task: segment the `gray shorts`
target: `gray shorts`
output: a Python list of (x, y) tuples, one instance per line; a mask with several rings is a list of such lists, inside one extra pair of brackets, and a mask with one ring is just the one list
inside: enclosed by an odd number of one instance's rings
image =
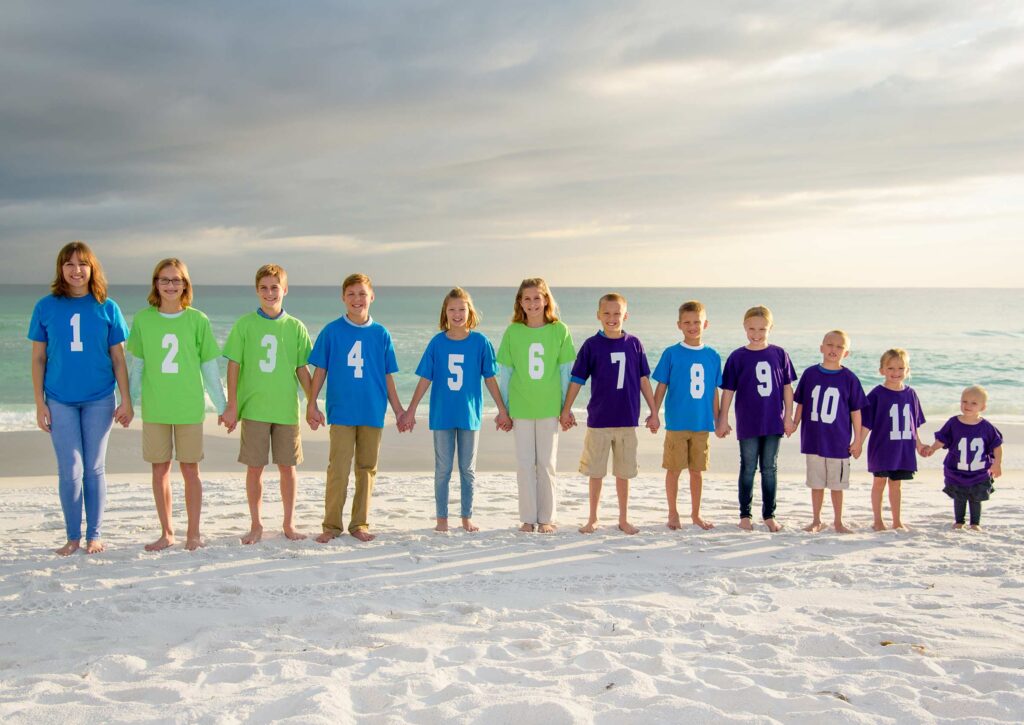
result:
[(806, 454), (807, 478), (806, 484), (809, 488), (816, 489), (844, 490), (849, 488), (850, 470), (850, 458), (826, 458), (813, 454)]

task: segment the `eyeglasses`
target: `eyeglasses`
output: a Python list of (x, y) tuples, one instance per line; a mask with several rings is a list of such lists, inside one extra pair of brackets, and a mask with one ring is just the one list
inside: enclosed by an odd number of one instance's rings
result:
[(156, 281), (160, 286), (165, 287), (172, 287), (184, 286), (186, 283), (184, 279), (180, 278), (171, 278), (159, 277)]

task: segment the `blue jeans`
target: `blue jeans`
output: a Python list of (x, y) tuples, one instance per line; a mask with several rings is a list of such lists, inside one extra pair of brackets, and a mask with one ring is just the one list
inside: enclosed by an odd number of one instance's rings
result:
[(472, 517), (475, 474), (475, 466), (478, 431), (463, 429), (433, 430), (435, 461), (435, 498), (437, 518), (448, 518), (449, 483), (452, 475), (456, 449), (458, 449), (458, 462), (461, 486), (461, 518), (468, 518)]
[(776, 506), (777, 474), (777, 457), (782, 435), (764, 435), (740, 440), (740, 468), (738, 486), (738, 495), (741, 518), (752, 518), (751, 510), (754, 477), (759, 463), (761, 473), (762, 519), (773, 519)]
[(83, 505), (87, 524), (86, 541), (99, 540), (106, 495), (105, 462), (107, 444), (115, 406), (114, 393), (97, 401), (66, 404), (51, 399), (47, 401), (51, 418), (51, 439), (56, 455), (58, 471), (58, 490), (65, 521), (67, 540), (80, 541)]

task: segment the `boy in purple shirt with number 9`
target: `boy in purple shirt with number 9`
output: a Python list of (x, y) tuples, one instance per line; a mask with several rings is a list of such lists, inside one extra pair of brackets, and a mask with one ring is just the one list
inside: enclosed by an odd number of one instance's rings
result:
[(839, 533), (853, 533), (842, 521), (843, 491), (849, 487), (850, 457), (859, 458), (861, 451), (861, 410), (867, 402), (860, 382), (854, 373), (841, 364), (849, 354), (849, 336), (841, 330), (832, 330), (824, 336), (820, 349), (823, 356), (822, 363), (808, 367), (801, 376), (794, 396), (796, 404), (794, 427), (801, 427), (801, 452), (806, 455), (807, 475), (806, 483), (811, 490), (813, 520), (804, 530), (816, 533), (822, 529), (821, 516), (825, 488), (830, 489), (834, 515), (834, 530)]
[(640, 413), (640, 397), (641, 393), (651, 410), (645, 425), (656, 434), (659, 424), (649, 379), (650, 369), (644, 349), (639, 340), (622, 329), (622, 323), (628, 318), (626, 298), (616, 293), (609, 293), (600, 298), (597, 316), (603, 329), (585, 341), (577, 355), (560, 419), (564, 431), (576, 424), (571, 407), (583, 385), (591, 378), (591, 396), (588, 406), (587, 431), (579, 471), (589, 477), (589, 519), (578, 531), (592, 534), (597, 528), (599, 503), (603, 479), (607, 473), (608, 459), (611, 452), (619, 507), (618, 528), (626, 534), (635, 534), (639, 531), (627, 519), (628, 488), (629, 480), (638, 474), (636, 429)]

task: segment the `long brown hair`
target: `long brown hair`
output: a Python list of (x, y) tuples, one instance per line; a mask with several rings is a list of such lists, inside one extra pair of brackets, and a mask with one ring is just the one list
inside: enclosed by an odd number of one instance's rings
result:
[(536, 287), (545, 297), (547, 303), (544, 310), (545, 322), (550, 324), (559, 320), (559, 312), (557, 304), (545, 280), (539, 277), (523, 279), (517, 292), (514, 307), (512, 322), (525, 324), (527, 320), (526, 314), (521, 303), (523, 293), (526, 289)]
[(80, 260), (90, 267), (89, 293), (101, 304), (107, 300), (107, 283), (103, 269), (97, 257), (86, 243), (81, 241), (74, 241), (65, 245), (58, 253), (56, 261), (56, 271), (54, 280), (51, 285), (51, 291), (54, 296), (61, 297), (69, 296), (70, 289), (63, 275), (63, 266), (77, 252)]
[(151, 289), (147, 298), (150, 305), (159, 307), (161, 300), (157, 285), (160, 271), (165, 267), (170, 266), (176, 268), (184, 281), (180, 302), (183, 309), (190, 307), (193, 295), (191, 282), (187, 267), (184, 262), (177, 258), (166, 258), (157, 263), (153, 271)]
[(449, 291), (443, 301), (440, 313), (439, 324), (440, 331), (446, 331), (450, 329), (450, 324), (447, 315), (447, 307), (449, 300), (456, 299), (462, 300), (466, 303), (467, 309), (466, 328), (472, 330), (479, 324), (480, 316), (475, 307), (469, 293), (460, 287), (455, 287)]

